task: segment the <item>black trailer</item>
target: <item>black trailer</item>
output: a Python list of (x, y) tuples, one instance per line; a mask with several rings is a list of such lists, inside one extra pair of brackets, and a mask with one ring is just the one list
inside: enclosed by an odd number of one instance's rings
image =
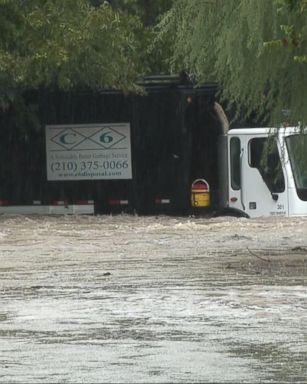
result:
[[(15, 205), (30, 205), (36, 202), (46, 205), (59, 201), (64, 201), (68, 204), (73, 204), (83, 201), (94, 201), (95, 213), (108, 213), (125, 212), (141, 214), (187, 214), (193, 212), (190, 199), (192, 181), (198, 178), (207, 179), (211, 190), (211, 207), (215, 209), (218, 199), (218, 175), (217, 140), (222, 131), (221, 123), (215, 112), (214, 107), (217, 85), (212, 83), (199, 87), (180, 82), (179, 77), (161, 77), (145, 78), (143, 85), (145, 91), (141, 94), (126, 94), (122, 92), (107, 90), (96, 92), (83, 91), (65, 92), (44, 89), (25, 94), (19, 108), (16, 104), (0, 116), (0, 204)], [(126, 123), (130, 123), (131, 133), (132, 179), (126, 180), (95, 180), (51, 181), (47, 180), (46, 164), (45, 125), (112, 123)]]

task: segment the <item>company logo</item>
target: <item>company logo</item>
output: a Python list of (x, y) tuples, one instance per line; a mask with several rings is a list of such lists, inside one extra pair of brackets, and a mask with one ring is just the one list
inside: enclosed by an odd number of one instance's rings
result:
[(109, 127), (105, 127), (93, 135), (89, 137), (89, 139), (106, 149), (112, 148), (113, 147), (122, 141), (126, 136), (114, 129)]
[(72, 129), (65, 129), (59, 133), (55, 136), (51, 138), (52, 139), (50, 140), (59, 145), (65, 149), (70, 150), (74, 148), (80, 144), (87, 139), (87, 137)]
[[(111, 127), (105, 126), (97, 131), (97, 127), (94, 128), (94, 134), (93, 130), (88, 127), (78, 129), (68, 128), (62, 130), (50, 139), (54, 143), (66, 150), (81, 149), (96, 149), (100, 147), (104, 149), (108, 149), (113, 148), (123, 140), (127, 137), (115, 129)], [(96, 148), (92, 148), (94, 143), (94, 147)]]

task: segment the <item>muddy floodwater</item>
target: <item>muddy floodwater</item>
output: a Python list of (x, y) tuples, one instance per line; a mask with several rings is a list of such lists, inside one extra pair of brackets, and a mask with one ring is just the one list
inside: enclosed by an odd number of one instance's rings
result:
[(185, 383), (190, 382), (307, 383), (307, 218), (281, 219), (257, 219), (177, 217), (143, 217), (120, 215), (116, 216), (62, 216), (58, 217), (14, 216), (0, 216), (0, 383)]

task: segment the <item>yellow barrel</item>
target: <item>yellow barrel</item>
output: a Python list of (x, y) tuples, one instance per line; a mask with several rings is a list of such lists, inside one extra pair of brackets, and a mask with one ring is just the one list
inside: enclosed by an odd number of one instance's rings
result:
[(209, 185), (207, 181), (203, 179), (197, 179), (192, 183), (191, 188), (191, 203), (192, 207), (197, 207), (201, 208), (210, 206), (210, 190)]

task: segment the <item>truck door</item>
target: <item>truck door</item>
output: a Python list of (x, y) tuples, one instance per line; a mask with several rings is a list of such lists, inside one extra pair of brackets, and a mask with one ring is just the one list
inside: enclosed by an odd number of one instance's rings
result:
[(228, 161), (229, 167), (228, 172), (229, 176), (228, 185), (229, 183), (228, 191), (229, 189), (228, 203), (229, 207), (236, 210), (243, 211), (245, 210), (243, 203), (243, 192), (241, 183), (242, 173), (242, 165), (243, 155), (244, 151), (242, 145), (242, 139), (237, 136), (232, 136), (229, 140), (228, 156), (229, 160)]
[(268, 136), (242, 135), (241, 140), (240, 169), (241, 167), (241, 187), (240, 202), (244, 210), (250, 217), (267, 216), (288, 216), (287, 186), (280, 149), (276, 138)]

